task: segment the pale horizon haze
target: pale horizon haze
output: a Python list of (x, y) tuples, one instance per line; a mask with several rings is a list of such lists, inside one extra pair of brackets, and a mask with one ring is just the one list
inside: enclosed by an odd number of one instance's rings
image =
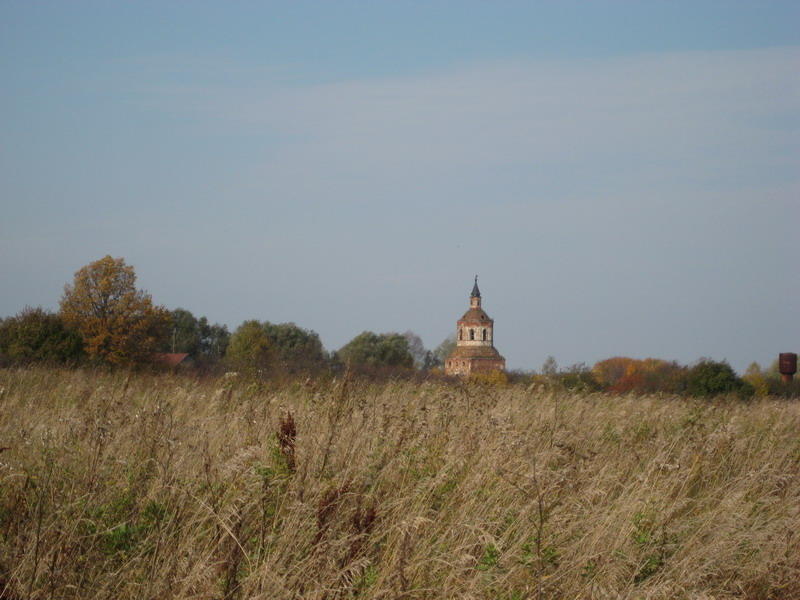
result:
[(431, 350), (454, 332), (477, 275), (485, 309), (495, 321), (495, 343), (510, 369), (538, 370), (551, 354), (562, 367), (618, 356), (663, 358), (689, 364), (703, 357), (727, 361), (741, 374), (753, 360), (766, 367), (782, 352), (800, 352), (800, 3), (795, 1), (353, 2), (51, 2), (4, 0), (0, 13), (0, 318), (32, 305), (56, 311), (63, 289), (79, 268), (108, 254), (125, 259), (156, 304), (188, 310), (234, 329), (246, 319), (292, 322), (318, 333), (327, 350), (334, 351), (363, 331), (417, 333)]

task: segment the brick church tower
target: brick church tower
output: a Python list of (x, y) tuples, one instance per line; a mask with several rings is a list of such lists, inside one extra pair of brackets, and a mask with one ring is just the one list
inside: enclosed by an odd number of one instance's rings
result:
[(470, 308), (457, 323), (456, 342), (456, 350), (445, 360), (445, 374), (462, 376), (474, 373), (488, 373), (505, 370), (505, 360), (493, 346), (493, 321), (481, 307), (481, 295), (478, 287), (476, 275), (474, 285), (470, 298)]

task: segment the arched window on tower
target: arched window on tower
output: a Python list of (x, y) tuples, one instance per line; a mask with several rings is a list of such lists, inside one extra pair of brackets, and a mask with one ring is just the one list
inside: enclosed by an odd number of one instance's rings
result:
[(463, 329), (459, 329), (459, 340), (463, 340)]
[(487, 339), (487, 330), (485, 329), (483, 329), (482, 334), (483, 341), (486, 341)]
[(470, 340), (475, 340), (474, 329), (470, 329)]

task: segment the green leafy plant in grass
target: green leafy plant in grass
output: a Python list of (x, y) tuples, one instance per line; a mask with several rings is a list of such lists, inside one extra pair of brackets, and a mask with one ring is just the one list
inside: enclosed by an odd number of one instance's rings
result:
[(663, 558), (656, 554), (650, 554), (645, 559), (644, 563), (640, 568), (634, 578), (634, 583), (641, 583), (653, 575), (663, 566), (664, 562)]
[(256, 463), (253, 467), (254, 471), (263, 481), (265, 485), (269, 485), (270, 483), (277, 476), (276, 470), (271, 467), (264, 465), (261, 463)]
[(653, 532), (650, 526), (650, 518), (645, 512), (639, 512), (634, 515), (633, 523), (635, 528), (631, 535), (633, 540), (639, 545), (648, 545), (651, 539)]
[(475, 493), (476, 498), (482, 501), (485, 501), (490, 499), (492, 495), (492, 490), (484, 486), (480, 486), (474, 490), (474, 495)]
[(524, 543), (521, 548), (522, 552), (521, 563), (529, 567), (535, 567), (538, 560), (545, 569), (554, 569), (558, 567), (559, 558), (559, 554), (556, 548), (552, 545), (543, 545), (538, 543), (538, 538), (534, 536)]
[(476, 568), (480, 571), (488, 571), (494, 569), (497, 565), (499, 560), (500, 554), (497, 548), (493, 544), (489, 544), (484, 550), (483, 554)]
[[(274, 535), (277, 531), (279, 521), (274, 518), (278, 513), (280, 500), (288, 485), (287, 477), (278, 477), (278, 469), (257, 462), (253, 467), (255, 473), (261, 481), (260, 510), (257, 544), (259, 554), (269, 554), (272, 548)], [(285, 475), (285, 470), (281, 469)]]
[(596, 561), (590, 558), (581, 569), (581, 577), (587, 580), (591, 581), (596, 577), (598, 570), (598, 566)]
[(666, 526), (662, 525), (660, 529), (660, 535), (658, 535), (654, 516), (651, 510), (636, 512), (633, 521), (634, 529), (631, 535), (632, 539), (644, 555), (644, 557), (634, 578), (635, 583), (641, 583), (656, 573), (661, 569), (672, 552), (669, 547), (670, 536), (666, 533)]
[(150, 501), (137, 516), (135, 509), (135, 499), (127, 489), (122, 495), (107, 503), (87, 511), (88, 519), (82, 521), (80, 529), (83, 535), (92, 537), (98, 536), (100, 549), (107, 555), (115, 555), (121, 553), (129, 553), (168, 517), (167, 507), (156, 501)]
[(148, 532), (158, 527), (162, 521), (168, 517), (168, 512), (166, 506), (156, 501), (151, 501), (145, 507), (140, 516), (141, 524), (144, 528)]
[(269, 452), (273, 468), (268, 470), (272, 471), (270, 479), (289, 476), (293, 473), (295, 466), (292, 459), (291, 461), (284, 452), (282, 447), (276, 436), (272, 436)]
[[(134, 549), (142, 539), (146, 538), (167, 516), (167, 510), (164, 505), (155, 501), (152, 501), (145, 506), (136, 522), (126, 521), (118, 524), (105, 531), (102, 536), (102, 546), (106, 554), (127, 553)], [(126, 496), (124, 504), (127, 504), (133, 500)]]
[(458, 477), (452, 477), (434, 491), (433, 497), (431, 503), (431, 508), (436, 511), (440, 511), (443, 506), (449, 497), (455, 490), (457, 488), (460, 481)]
[(129, 552), (136, 544), (140, 534), (140, 530), (139, 526), (127, 523), (122, 523), (105, 532), (102, 537), (102, 546), (105, 553), (111, 555), (124, 552)]
[(364, 572), (354, 583), (352, 591), (352, 597), (358, 597), (363, 594), (377, 581), (378, 575), (378, 571), (375, 565), (371, 564), (366, 567)]
[(430, 455), (423, 446), (415, 446), (405, 449), (402, 454), (406, 460), (406, 464), (404, 470), (414, 481), (418, 481), (432, 477), (436, 474), (436, 465), (435, 458)]
[(285, 455), (277, 443), (269, 447), (273, 466), (268, 466), (259, 462), (253, 465), (253, 470), (261, 482), (260, 505), (260, 524), (259, 528), (260, 536), (259, 547), (268, 551), (267, 540), (270, 533), (275, 533), (277, 525), (275, 517), (278, 512), (281, 499), (289, 484), (288, 476), (291, 472)]

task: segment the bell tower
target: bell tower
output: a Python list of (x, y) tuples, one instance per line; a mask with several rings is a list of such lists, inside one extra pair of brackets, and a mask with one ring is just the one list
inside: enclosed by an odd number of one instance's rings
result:
[(505, 360), (494, 347), (493, 321), (483, 309), (481, 305), (481, 296), (476, 277), (470, 298), (470, 309), (457, 321), (456, 342), (456, 350), (445, 360), (445, 373), (449, 375), (468, 375), (474, 373), (488, 373), (505, 370)]

